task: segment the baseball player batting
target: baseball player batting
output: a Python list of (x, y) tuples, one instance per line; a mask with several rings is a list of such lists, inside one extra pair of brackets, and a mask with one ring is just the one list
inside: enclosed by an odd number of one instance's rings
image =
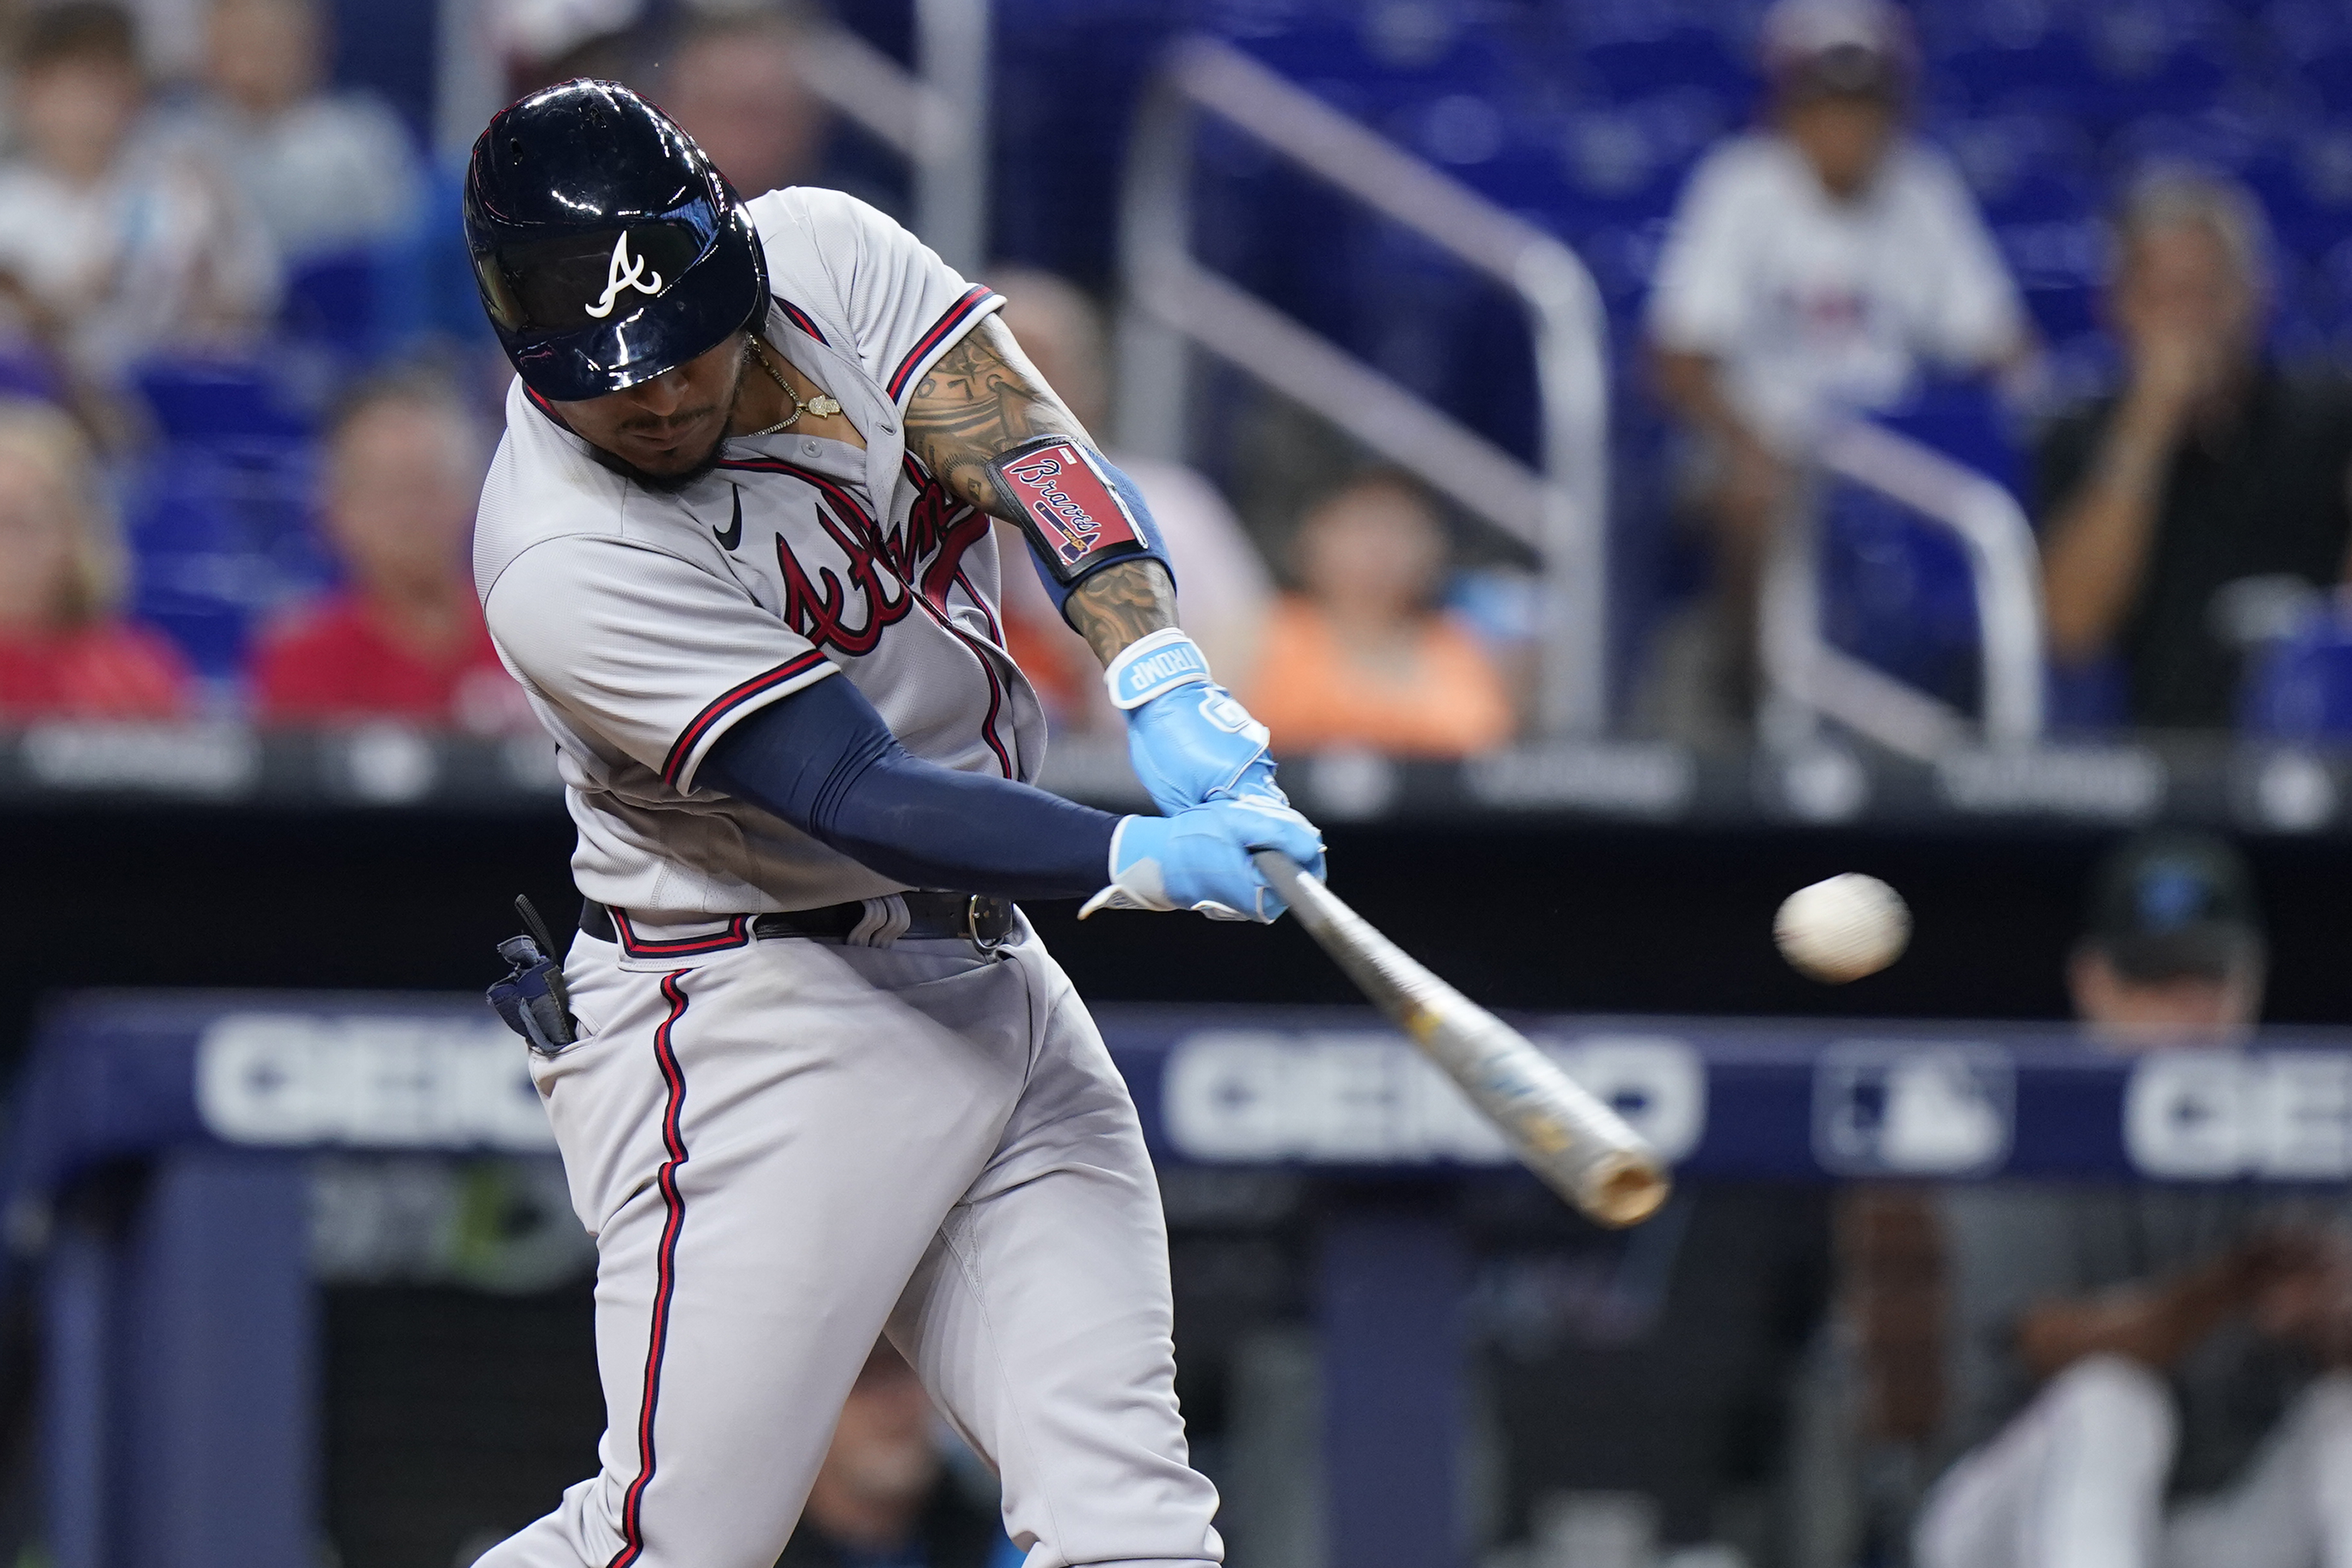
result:
[[(483, 302), (519, 376), (478, 512), (477, 580), (493, 637), (560, 750), (585, 911), (560, 970), (525, 945), (500, 1006), (527, 1033), (577, 1211), (599, 1246), (595, 1329), (608, 1416), (598, 1473), (481, 1561), (490, 1568), (770, 1568), (793, 1527), (846, 1394), (877, 1334), (887, 1333), (955, 1427), (1002, 1473), (1005, 1525), (1033, 1567), (1182, 1568), (1222, 1561), (1213, 1487), (1191, 1468), (1175, 1394), (1164, 1225), (1136, 1113), (1085, 1008), (1011, 899), (1081, 896), (1103, 905), (1271, 922), (1285, 906), (1250, 857), (1273, 849), (1320, 874), (1321, 840), (1276, 787), (1264, 729), (1219, 685), (1175, 622), (1175, 589), (1150, 512), (992, 316), (998, 305), (885, 215), (838, 192), (792, 188), (740, 201), (688, 135), (625, 88), (583, 79), (541, 91), (499, 113), (472, 150), (464, 219)], [(1100, 657), (1159, 816), (1111, 816), (1033, 789), (1046, 730), (1036, 698), (1003, 647), (993, 517), (1018, 524), (1046, 586)]]

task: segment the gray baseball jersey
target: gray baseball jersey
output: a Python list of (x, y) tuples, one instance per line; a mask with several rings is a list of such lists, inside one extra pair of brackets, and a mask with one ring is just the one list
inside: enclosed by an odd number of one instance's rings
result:
[(1207, 1568), (1221, 1558), (1213, 1488), (1189, 1466), (1175, 1393), (1166, 1242), (1150, 1163), (1127, 1090), (1076, 993), (1024, 921), (1003, 948), (866, 931), (840, 945), (757, 934), (735, 915), (886, 896), (899, 885), (696, 781), (712, 742), (748, 713), (833, 674), (856, 682), (911, 753), (949, 767), (1028, 779), (1042, 757), (1043, 716), (999, 636), (999, 563), (987, 517), (953, 502), (904, 451), (904, 407), (924, 369), (995, 305), (887, 218), (836, 193), (789, 190), (751, 202), (775, 296), (766, 337), (844, 405), (867, 449), (789, 432), (727, 444), (719, 468), (673, 495), (627, 482), (517, 387), (479, 514), (476, 569), (492, 634), (556, 740), (579, 836), (578, 885), (636, 924), (575, 939), (564, 961), (581, 1038), (530, 1067), (555, 1130), (579, 1218), (597, 1238), (596, 1335), (609, 1416), (597, 1473), (482, 1560), (485, 1568), (767, 1568), (786, 1543), (856, 1370), (886, 1328), (948, 1417), (1003, 1475), (1005, 1525), (1031, 1567)]
[(989, 517), (953, 498), (904, 447), (904, 408), (928, 366), (1003, 301), (964, 279), (889, 217), (838, 192), (792, 188), (748, 203), (764, 249), (773, 300), (763, 337), (840, 402), (867, 447), (785, 431), (727, 443), (719, 467), (676, 494), (657, 493), (605, 467), (517, 381), (508, 395), (508, 428), (484, 487), (475, 542), (477, 583), (496, 645), (557, 742), (570, 810), (579, 831), (574, 873), (583, 894), (655, 925), (824, 905), (904, 889), (766, 813), (696, 785), (697, 771), (716, 739), (748, 714), (837, 672), (856, 683), (910, 754), (946, 767), (1031, 780), (1044, 755), (1045, 720), (1034, 695), (1004, 649), (999, 611), (1002, 566)]

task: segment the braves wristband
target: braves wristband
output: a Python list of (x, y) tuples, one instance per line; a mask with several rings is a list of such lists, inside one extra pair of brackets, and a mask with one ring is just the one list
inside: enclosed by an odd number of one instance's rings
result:
[(1136, 641), (1116, 655), (1105, 669), (1105, 681), (1113, 705), (1122, 710), (1131, 710), (1171, 690), (1192, 684), (1205, 684), (1213, 680), (1206, 661), (1198, 647), (1181, 628), (1165, 627)]
[(1117, 471), (1079, 443), (1064, 435), (1033, 437), (992, 459), (989, 466), (1001, 494), (1042, 562), (1059, 583), (1069, 586), (1110, 559), (1131, 555), (1160, 555), (1147, 522), (1113, 480)]

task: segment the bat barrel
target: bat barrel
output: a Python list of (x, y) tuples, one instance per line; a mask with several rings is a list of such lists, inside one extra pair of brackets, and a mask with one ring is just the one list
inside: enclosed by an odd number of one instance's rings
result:
[(1668, 1196), (1670, 1178), (1653, 1149), (1619, 1114), (1578, 1085), (1521, 1035), (1405, 954), (1324, 886), (1276, 851), (1257, 852), (1255, 862), (1312, 936), (1357, 984), (1498, 1126), (1520, 1160), (1573, 1205), (1601, 1223), (1622, 1227), (1648, 1218)]

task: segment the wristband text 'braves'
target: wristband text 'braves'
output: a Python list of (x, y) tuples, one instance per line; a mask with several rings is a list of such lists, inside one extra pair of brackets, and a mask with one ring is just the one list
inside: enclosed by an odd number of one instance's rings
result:
[(1092, 453), (1076, 441), (1063, 435), (1036, 437), (1000, 455), (989, 465), (1001, 491), (1042, 559), (1061, 583), (1073, 583), (1109, 558), (1150, 551), (1146, 533)]

